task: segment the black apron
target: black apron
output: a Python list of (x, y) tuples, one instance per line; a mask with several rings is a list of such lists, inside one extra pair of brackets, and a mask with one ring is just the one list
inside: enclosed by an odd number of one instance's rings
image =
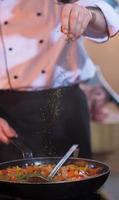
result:
[[(73, 85), (71, 86), (45, 90), (41, 91), (27, 91), (5, 90), (0, 90), (0, 116), (8, 121), (8, 122), (17, 132), (23, 139), (25, 143), (32, 151), (34, 157), (49, 156), (62, 156), (68, 149), (72, 144), (79, 144), (79, 156), (91, 158), (90, 139), (89, 114), (85, 95), (80, 89), (78, 85)], [(21, 152), (12, 144), (0, 144), (0, 162), (16, 159), (22, 158)]]

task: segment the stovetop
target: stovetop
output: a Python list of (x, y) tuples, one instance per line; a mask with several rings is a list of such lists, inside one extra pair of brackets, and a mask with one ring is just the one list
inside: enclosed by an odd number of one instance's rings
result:
[[(73, 198), (69, 199), (71, 198), (65, 199), (62, 200), (109, 200), (105, 197), (103, 197), (103, 195), (99, 193), (94, 193), (92, 194), (91, 194), (85, 197), (81, 197)], [(25, 199), (12, 197), (10, 196), (1, 195), (0, 193), (0, 200), (27, 200)], [(26, 199), (28, 200), (35, 200), (37, 199)], [(42, 200), (40, 199), (42, 198), (38, 199), (37, 200)]]

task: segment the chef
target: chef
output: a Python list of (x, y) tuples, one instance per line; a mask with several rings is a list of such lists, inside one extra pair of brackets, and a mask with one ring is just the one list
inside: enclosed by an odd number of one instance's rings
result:
[(119, 26), (118, 17), (112, 7), (102, 0), (82, 0), (65, 4), (65, 5), (54, 0), (31, 0), (27, 1), (21, 0), (0, 0), (0, 162), (8, 160), (22, 158), (21, 152), (14, 147), (10, 140), (15, 137), (22, 138), (25, 143), (33, 152), (34, 156), (61, 156), (74, 143), (79, 144), (79, 153), (80, 157), (91, 157), (90, 132), (90, 128), (89, 124), (90, 120), (86, 98), (79, 86), (80, 81), (89, 79), (95, 75), (95, 68), (83, 46), (82, 40), (84, 36), (95, 42), (105, 42), (119, 31)]

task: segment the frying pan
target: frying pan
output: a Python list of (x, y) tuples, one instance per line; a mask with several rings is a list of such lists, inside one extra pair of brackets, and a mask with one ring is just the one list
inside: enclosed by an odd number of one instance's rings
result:
[[(80, 196), (89, 194), (97, 191), (105, 182), (109, 175), (110, 171), (109, 167), (105, 164), (101, 162), (94, 160), (82, 158), (76, 158), (70, 157), (67, 162), (69, 163), (73, 163), (81, 161), (85, 161), (88, 163), (89, 167), (101, 167), (102, 169), (101, 173), (98, 175), (82, 180), (65, 182), (57, 182), (37, 183), (17, 183), (5, 181), (0, 181), (0, 191), (2, 194), (9, 195), (16, 197), (18, 197), (28, 199), (41, 199), (41, 197), (44, 199), (58, 199), (75, 198)], [(57, 163), (61, 157), (39, 157), (37, 158), (32, 158), (24, 159), (9, 161), (2, 163), (0, 163), (0, 169), (4, 169), (8, 167), (16, 166), (20, 166), (20, 167), (33, 164), (37, 165), (40, 164)]]

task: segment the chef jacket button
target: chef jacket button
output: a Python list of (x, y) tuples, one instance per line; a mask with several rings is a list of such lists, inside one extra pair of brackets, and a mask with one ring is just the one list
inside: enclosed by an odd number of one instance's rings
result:
[(40, 40), (39, 41), (40, 45), (41, 44), (45, 41), (42, 39)]
[(42, 14), (43, 13), (39, 12), (35, 15), (40, 16), (42, 16)]
[(10, 47), (9, 50), (10, 51), (12, 51), (14, 49)]
[(41, 70), (41, 73), (44, 74), (47, 72), (45, 70)]
[(14, 75), (14, 79), (18, 79), (18, 76), (16, 75)]
[(4, 25), (7, 25), (8, 23), (8, 21), (4, 21)]

